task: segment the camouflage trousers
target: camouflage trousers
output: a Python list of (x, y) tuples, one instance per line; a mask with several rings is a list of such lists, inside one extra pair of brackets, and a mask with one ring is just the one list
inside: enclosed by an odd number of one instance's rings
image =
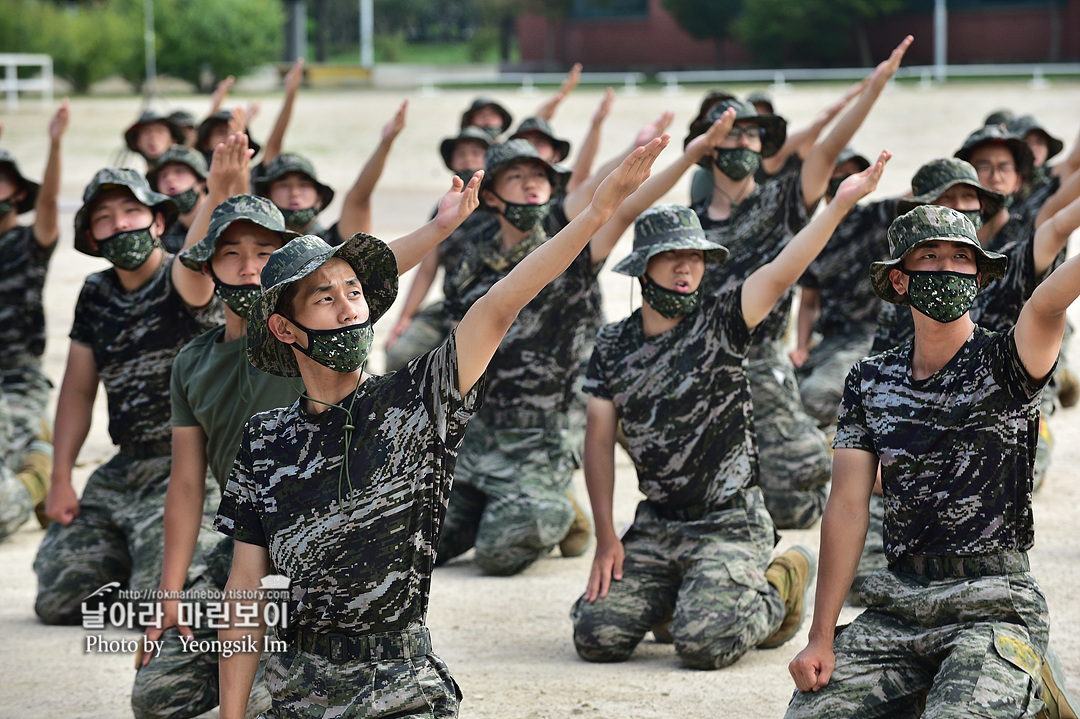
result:
[[(164, 642), (159, 654), (137, 672), (132, 691), (131, 703), (135, 719), (185, 719), (203, 714), (219, 704), (218, 654), (185, 650), (176, 628), (165, 631), (160, 640)], [(190, 577), (185, 589), (193, 603), (208, 604), (199, 597), (221, 596), (231, 569), (233, 542), (232, 538), (217, 536), (218, 542), (205, 550), (205, 570), (196, 577)], [(265, 654), (255, 678), (246, 716), (254, 716), (270, 708), (270, 699), (263, 678)], [(218, 631), (202, 623), (191, 628), (195, 643), (210, 642), (218, 638)], [(212, 517), (204, 515), (203, 535), (215, 535), (211, 529)]]
[(831, 477), (831, 458), (826, 437), (802, 406), (793, 366), (780, 343), (769, 343), (754, 350), (749, 360), (748, 371), (753, 407), (753, 418), (759, 458), (760, 482), (767, 506), (777, 528), (807, 528), (821, 516), (827, 498), (826, 486)]
[(431, 654), (400, 660), (371, 661), (357, 660), (335, 663), (321, 655), (291, 650), (275, 652), (266, 660), (265, 681), (273, 702), (271, 709), (260, 716), (266, 719), (311, 719), (329, 717), (364, 719), (380, 717), (438, 719), (458, 716), (460, 692), (447, 667), (437, 655)]
[(25, 524), (33, 512), (33, 502), (28, 488), (16, 475), (22, 468), (27, 451), (33, 449), (51, 457), (51, 444), (38, 436), (46, 419), (46, 409), (51, 383), (36, 364), (27, 364), (17, 368), (0, 372), (0, 451), (2, 455), (0, 463), (0, 541)]
[[(1042, 707), (1040, 669), (1048, 640), (1048, 613), (1044, 595), (1031, 575), (1025, 573), (967, 579), (930, 580), (885, 569), (872, 574), (862, 589), (869, 608), (838, 634), (834, 643), (835, 667), (828, 685), (815, 692), (795, 692), (785, 716), (789, 719), (857, 717), (922, 717), (933, 719), (944, 717), (1033, 717)], [(921, 698), (925, 696), (925, 710), (919, 711)]]
[[(80, 603), (89, 594), (108, 582), (116, 581), (133, 592), (152, 592), (158, 589), (163, 555), (164, 503), (171, 462), (169, 456), (140, 459), (118, 454), (93, 472), (80, 499), (80, 513), (69, 526), (51, 522), (33, 564), (39, 580), (35, 611), (46, 624), (77, 624), (81, 622)], [(202, 531), (190, 573), (197, 574), (203, 571), (203, 553), (214, 540), (211, 534)], [(204, 522), (208, 527), (215, 512), (219, 494), (216, 482), (208, 482)]]
[(447, 338), (452, 327), (452, 322), (445, 312), (443, 302), (439, 301), (428, 305), (415, 314), (409, 325), (393, 345), (385, 350), (385, 369), (387, 373), (400, 369), (413, 359), (440, 346)]
[(549, 552), (566, 534), (575, 516), (568, 494), (573, 472), (578, 463), (564, 416), (555, 416), (548, 427), (517, 427), (489, 424), (482, 411), (471, 420), (459, 450), (454, 483), (440, 537), (437, 564), (441, 564), (475, 547), (475, 561), (484, 573), (504, 576), (518, 573)]
[(813, 418), (821, 428), (835, 426), (846, 378), (853, 365), (867, 355), (872, 346), (873, 332), (868, 336), (862, 333), (853, 333), (849, 335), (834, 335), (826, 337), (810, 351), (808, 360), (798, 371), (800, 396), (807, 414)]
[(626, 660), (650, 628), (671, 619), (670, 629), (679, 658), (685, 665), (699, 669), (714, 669), (729, 666), (779, 628), (786, 610), (778, 591), (764, 577), (775, 540), (774, 527), (758, 487), (745, 489), (729, 509), (713, 512), (696, 521), (663, 520), (647, 501), (639, 504), (634, 522), (623, 539), (624, 552), (623, 579), (612, 582), (607, 596), (590, 603), (582, 595), (571, 609), (577, 653), (588, 661), (609, 662)]

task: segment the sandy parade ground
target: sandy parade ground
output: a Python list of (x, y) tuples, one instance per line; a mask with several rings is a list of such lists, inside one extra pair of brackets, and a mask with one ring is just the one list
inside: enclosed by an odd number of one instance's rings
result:
[[(671, 648), (646, 639), (627, 663), (612, 665), (585, 664), (574, 653), (568, 609), (586, 585), (592, 552), (572, 560), (553, 555), (513, 578), (484, 577), (466, 556), (434, 574), (429, 619), (436, 651), (445, 659), (464, 692), (462, 717), (675, 717), (699, 715), (750, 717), (781, 716), (793, 688), (786, 664), (804, 645), (809, 618), (797, 639), (774, 651), (752, 651), (730, 668), (709, 673), (682, 668)], [(341, 199), (400, 100), (409, 98), (408, 124), (395, 146), (375, 198), (375, 235), (390, 240), (422, 223), (450, 181), (437, 151), (439, 140), (455, 133), (460, 112), (477, 92), (462, 90), (425, 94), (418, 91), (358, 90), (333, 92), (301, 91), (285, 148), (311, 156), (322, 180), (338, 190)], [(43, 533), (33, 520), (0, 547), (0, 717), (128, 717), (133, 655), (85, 651), (89, 631), (79, 627), (45, 627), (32, 612), (37, 581), (30, 565)], [(1057, 81), (1038, 91), (1021, 81), (954, 84), (929, 90), (905, 83), (886, 90), (854, 142), (869, 158), (885, 147), (895, 152), (877, 196), (904, 192), (914, 171), (926, 160), (952, 154), (989, 111), (1002, 107), (1034, 114), (1071, 149), (1080, 116), (1080, 82)], [(1045, 591), (1051, 611), (1052, 641), (1075, 690), (1080, 690), (1080, 541), (1076, 534), (1080, 503), (1080, 411), (1064, 410), (1050, 418), (1056, 445), (1048, 478), (1035, 499), (1036, 544), (1031, 554), (1033, 571)], [(74, 306), (84, 276), (108, 264), (80, 254), (72, 246), (72, 220), (86, 182), (121, 148), (121, 133), (141, 109), (139, 98), (75, 98), (63, 152), (61, 243), (52, 260), (45, 296), (49, 335), (45, 367), (57, 386), (62, 376)], [(619, 94), (605, 128), (600, 156), (603, 160), (627, 145), (639, 127), (669, 108), (675, 112), (674, 141), (658, 164), (672, 161), (705, 90), (684, 88), (680, 95), (647, 90), (631, 95)], [(49, 112), (28, 98), (17, 113), (0, 114), (0, 146), (14, 153), (26, 175), (40, 180), (45, 157)], [(843, 92), (843, 85), (794, 86), (775, 95), (778, 110), (795, 126), (804, 123)], [(599, 88), (580, 88), (563, 104), (553, 122), (558, 134), (580, 144), (602, 92)], [(104, 395), (100, 391), (91, 432), (81, 454), (75, 477), (79, 490), (93, 469), (112, 455)], [(639, 300), (629, 281), (606, 268), (601, 274), (608, 318), (622, 318)], [(616, 523), (630, 522), (639, 495), (632, 466), (619, 452), (615, 510)], [(531, 113), (546, 95), (504, 90), (496, 92), (519, 120)], [(263, 108), (252, 128), (257, 139), (265, 141), (279, 106), (279, 95), (259, 96)], [(779, 550), (796, 543), (818, 546), (818, 528), (783, 532)], [(170, 97), (165, 104), (205, 115), (207, 97)], [(685, 203), (690, 185), (685, 177), (665, 199)], [(377, 329), (379, 347), (400, 311), (400, 304)], [(630, 250), (629, 232), (612, 255), (608, 268)], [(340, 199), (321, 215), (329, 223), (338, 217)], [(119, 640), (137, 638), (133, 632), (111, 630), (105, 636)], [(580, 498), (587, 497), (581, 472), (574, 478)], [(850, 620), (859, 610), (846, 608), (841, 620)], [(372, 362), (377, 371), (383, 362), (380, 351)], [(143, 169), (141, 160), (131, 156), (132, 166)]]

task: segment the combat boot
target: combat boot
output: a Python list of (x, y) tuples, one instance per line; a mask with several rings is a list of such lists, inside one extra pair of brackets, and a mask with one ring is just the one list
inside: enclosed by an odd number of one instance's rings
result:
[(786, 613), (780, 627), (760, 644), (758, 648), (767, 649), (778, 647), (790, 640), (798, 631), (802, 624), (805, 613), (805, 596), (816, 570), (816, 554), (808, 547), (801, 545), (795, 545), (771, 561), (765, 573), (767, 581), (777, 589), (784, 602)]
[(589, 546), (591, 534), (591, 522), (578, 503), (572, 491), (568, 489), (567, 494), (574, 511), (574, 519), (564, 538), (559, 543), (560, 553), (565, 557), (574, 557), (579, 556), (585, 552)]
[(45, 503), (50, 486), (53, 461), (51, 439), (51, 433), (43, 423), (43, 432), (31, 442), (23, 459), (22, 464), (17, 474), (18, 479), (26, 486), (30, 495), (34, 508), (35, 515), (42, 528), (46, 528), (50, 522), (45, 513)]

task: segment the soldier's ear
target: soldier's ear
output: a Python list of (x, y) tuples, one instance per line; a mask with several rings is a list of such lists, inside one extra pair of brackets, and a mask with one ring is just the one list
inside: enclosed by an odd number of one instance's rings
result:
[(270, 315), (267, 320), (267, 324), (270, 331), (278, 341), (287, 344), (293, 344), (298, 340), (292, 324), (282, 315), (275, 313)]
[(903, 272), (897, 269), (893, 269), (889, 271), (889, 278), (894, 290), (898, 295), (902, 295), (906, 294), (906, 277)]

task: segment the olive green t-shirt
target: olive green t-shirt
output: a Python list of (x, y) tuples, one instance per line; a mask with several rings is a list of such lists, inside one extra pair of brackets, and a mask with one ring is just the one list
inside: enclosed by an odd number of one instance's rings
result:
[(245, 425), (254, 414), (291, 405), (303, 389), (301, 378), (287, 379), (262, 372), (251, 366), (246, 357), (246, 344), (243, 338), (223, 343), (224, 326), (219, 326), (200, 335), (181, 350), (173, 364), (171, 382), (171, 422), (172, 427), (201, 426), (207, 437), (207, 460), (211, 472), (223, 492), (234, 461)]

